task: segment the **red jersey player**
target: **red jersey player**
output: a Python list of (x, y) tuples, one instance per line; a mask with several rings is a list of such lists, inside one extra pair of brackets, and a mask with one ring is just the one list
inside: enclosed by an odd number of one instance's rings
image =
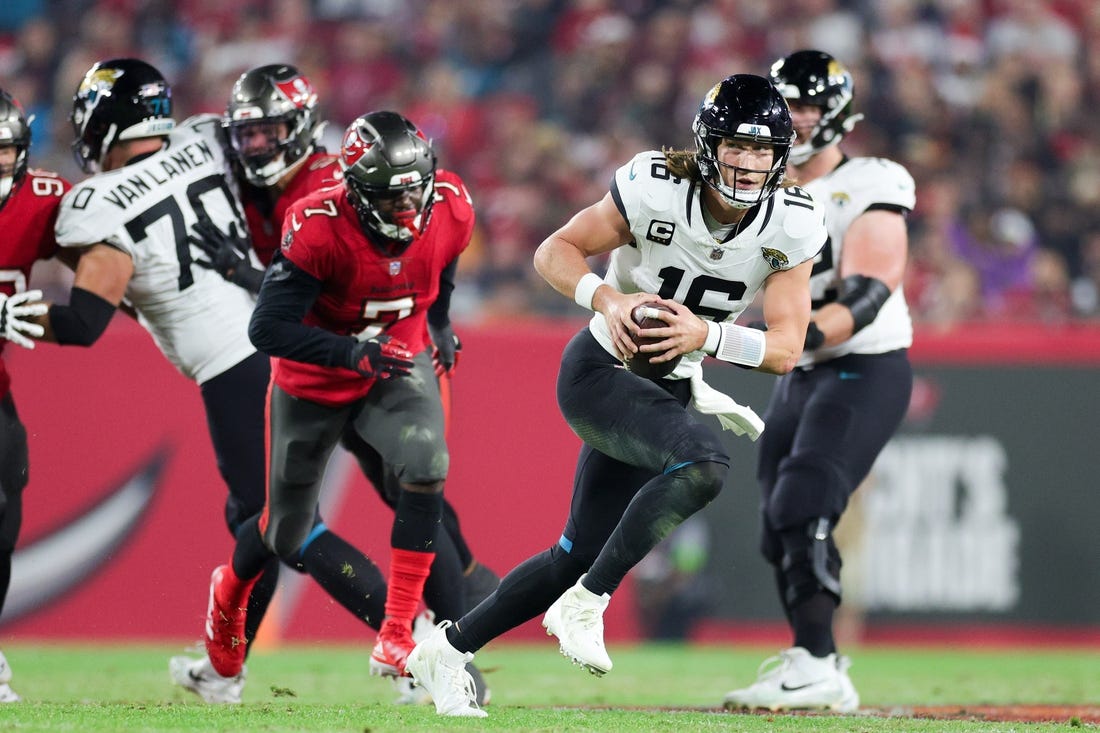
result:
[[(427, 312), (440, 294), (440, 281), (471, 240), (475, 211), (459, 176), (439, 169), (430, 144), (411, 122), (394, 112), (374, 112), (358, 118), (346, 131), (339, 159), (344, 181), (293, 202), (284, 221), (282, 246), (267, 272), (249, 331), (256, 347), (275, 357), (269, 406), (270, 462), (269, 501), (263, 524), (265, 543), (281, 555), (291, 553), (307, 539), (326, 460), (345, 430), (350, 430), (396, 472), (398, 487), (385, 618), (370, 662), (373, 674), (402, 675), (406, 654), (412, 649), (411, 626), (432, 563), (449, 458), (444, 440), (443, 412), (431, 359)], [(247, 592), (251, 576), (238, 567), (223, 576), (216, 598), (233, 598)]]
[[(18, 416), (10, 389), (10, 377), (2, 353), (7, 340), (32, 349), (35, 343), (26, 336), (42, 336), (43, 327), (22, 319), (27, 317), (45, 315), (46, 304), (28, 302), (41, 300), (42, 292), (27, 290), (32, 267), (37, 260), (51, 258), (58, 250), (54, 229), (61, 198), (72, 186), (53, 172), (28, 168), (28, 154), (31, 138), (29, 122), (19, 103), (7, 92), (0, 90), (0, 230), (5, 234), (0, 240), (0, 425), (0, 607), (2, 611), (10, 581), (12, 558), (22, 520), (22, 493), (27, 483), (29, 458), (26, 431)], [(0, 703), (17, 701), (21, 698), (10, 688), (11, 670), (0, 651)]]

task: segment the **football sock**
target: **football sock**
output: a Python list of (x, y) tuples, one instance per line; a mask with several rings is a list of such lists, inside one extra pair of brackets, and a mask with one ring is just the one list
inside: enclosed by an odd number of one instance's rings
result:
[(237, 577), (247, 579), (254, 578), (266, 568), (270, 566), (271, 552), (264, 544), (259, 527), (259, 521), (260, 515), (256, 515), (242, 522), (236, 533), (236, 541), (232, 558), (232, 567)]
[(482, 604), (469, 612), (447, 630), (447, 638), (456, 649), (465, 652), (475, 652), (495, 638), (543, 613), (569, 588), (574, 585), (585, 568), (560, 546), (556, 545), (550, 549), (529, 558), (517, 566), (504, 577), (494, 593), (492, 603)]
[(462, 566), (455, 547), (446, 531), (441, 527), (437, 541), (433, 546), (436, 552), (429, 576), (425, 582), (423, 594), (425, 602), (435, 614), (438, 621), (459, 619), (466, 611)]
[(794, 636), (794, 645), (806, 648), (814, 657), (824, 657), (836, 651), (832, 630), (833, 615), (837, 606), (836, 598), (828, 592), (821, 591), (794, 607), (790, 611)]
[(269, 607), (277, 587), (280, 568), (278, 558), (271, 556), (266, 563), (262, 572), (252, 583), (251, 591), (248, 596), (245, 626), (245, 639), (249, 644), (246, 653), (251, 649), (251, 642), (255, 637)]
[(413, 619), (416, 614), (435, 553), (421, 552), (392, 548), (391, 561), (387, 596), (384, 606), (386, 617), (399, 621), (411, 629)]
[(324, 531), (312, 540), (302, 555), (301, 562), (304, 569), (333, 599), (373, 629), (378, 630), (383, 619), (387, 591), (386, 582), (379, 568), (361, 552), (331, 531)]
[(464, 572), (472, 568), (474, 561), (472, 553), (462, 535), (458, 517), (455, 510), (448, 501), (444, 500), (442, 512), (442, 523), (444, 531), (450, 539), (455, 548), (460, 565)]

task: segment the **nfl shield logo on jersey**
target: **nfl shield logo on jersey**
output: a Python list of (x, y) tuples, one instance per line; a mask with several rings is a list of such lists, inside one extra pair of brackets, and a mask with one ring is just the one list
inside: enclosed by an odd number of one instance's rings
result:
[(402, 263), (399, 261), (391, 261), (389, 264), (389, 274), (392, 276), (397, 276), (401, 271), (402, 267)]
[(773, 248), (761, 247), (763, 257), (771, 269), (779, 271), (785, 269), (789, 264), (789, 258), (782, 252)]

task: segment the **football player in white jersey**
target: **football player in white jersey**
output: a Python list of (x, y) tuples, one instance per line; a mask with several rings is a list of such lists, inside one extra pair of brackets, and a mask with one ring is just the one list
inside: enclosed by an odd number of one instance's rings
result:
[[(742, 74), (722, 80), (707, 93), (694, 122), (696, 150), (640, 153), (616, 172), (608, 195), (579, 213), (540, 245), (534, 267), (556, 290), (597, 313), (564, 349), (557, 386), (558, 401), (566, 421), (584, 442), (578, 462), (570, 510), (561, 538), (511, 571), (487, 600), (452, 625), (445, 622), (409, 656), (407, 671), (430, 691), (441, 715), (478, 715), (461, 666), (488, 641), (545, 611), (543, 626), (559, 638), (561, 653), (598, 676), (613, 668), (603, 643), (603, 612), (626, 573), (676, 526), (715, 498), (725, 482), (730, 461), (716, 432), (686, 410), (688, 404), (717, 415), (724, 426), (755, 438), (763, 428), (755, 414), (701, 381), (703, 355), (776, 374), (790, 372), (800, 356), (809, 318), (809, 278), (813, 259), (826, 240), (822, 211), (809, 194), (784, 182), (793, 129), (787, 104), (766, 78)], [(630, 335), (638, 330), (631, 311), (653, 301), (668, 307), (669, 312), (646, 308), (666, 324), (646, 332), (660, 340), (639, 350), (651, 355), (651, 366), (680, 361), (670, 376), (648, 380), (624, 368), (624, 361), (639, 351)], [(773, 328), (766, 333), (732, 323), (762, 288), (764, 313)], [(611, 266), (605, 279), (590, 270), (585, 258), (611, 252)]]
[[(73, 105), (74, 152), (82, 168), (93, 175), (73, 188), (62, 201), (55, 231), (58, 244), (80, 254), (68, 305), (53, 304), (37, 322), (45, 328), (44, 340), (89, 347), (100, 337), (119, 305), (131, 308), (173, 366), (199, 385), (219, 470), (229, 489), (225, 510), (226, 523), (239, 544), (256, 542), (265, 561), (261, 577), (248, 596), (242, 645), (253, 639), (276, 587), (280, 559), (268, 554), (254, 525), (265, 503), (265, 410), (270, 360), (253, 347), (246, 333), (255, 303), (252, 295), (202, 264), (203, 250), (192, 243), (191, 232), (211, 227), (223, 233), (246, 230), (245, 216), (229, 178), (218, 115), (201, 115), (176, 124), (172, 116), (170, 87), (158, 70), (142, 60), (125, 58), (96, 63), (79, 83)], [(371, 594), (385, 595), (385, 580), (374, 563), (329, 530), (316, 515), (309, 544), (283, 561), (312, 575), (340, 603), (361, 619)], [(222, 676), (207, 658), (174, 657), (170, 662), (172, 677), (210, 702), (239, 703), (245, 676), (243, 668)]]
[(901, 421), (909, 403), (913, 375), (906, 351), (912, 342), (912, 326), (901, 285), (908, 249), (905, 215), (915, 204), (914, 182), (903, 166), (880, 158), (848, 158), (837, 145), (861, 116), (852, 114), (853, 81), (848, 69), (827, 53), (804, 49), (774, 62), (770, 77), (790, 105), (798, 139), (790, 157), (794, 176), (824, 208), (829, 240), (814, 262), (811, 283), (813, 311), (804, 350), (796, 369), (778, 380), (765, 416), (769, 428), (760, 442), (758, 477), (762, 493), (762, 554), (775, 569), (780, 601), (792, 630), (793, 645), (765, 666), (755, 684), (726, 694), (728, 708), (825, 709), (847, 712), (858, 709), (859, 697), (848, 674), (849, 658), (837, 655), (832, 618), (841, 599), (840, 556), (831, 534), (854, 492)]

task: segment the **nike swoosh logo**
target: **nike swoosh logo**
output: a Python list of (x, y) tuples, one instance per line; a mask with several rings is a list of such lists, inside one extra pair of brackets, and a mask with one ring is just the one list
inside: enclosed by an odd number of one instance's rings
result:
[(792, 692), (804, 689), (813, 686), (819, 683), (814, 682), (795, 686), (789, 686), (788, 684), (784, 683), (781, 684), (781, 690), (788, 692)]
[(635, 163), (636, 162), (632, 161), (630, 169), (628, 175), (629, 180), (634, 180), (636, 177), (636, 173), (634, 169)]
[(189, 670), (188, 673), (189, 678), (193, 681), (199, 683), (205, 682), (206, 680), (205, 676), (201, 674), (196, 674), (193, 670)]
[(55, 598), (90, 580), (95, 573), (103, 568), (116, 550), (126, 541), (139, 525), (139, 521), (149, 507), (169, 458), (170, 450), (162, 446), (136, 468), (125, 483), (66, 525), (16, 551), (13, 555), (10, 590), (0, 619), (0, 623), (6, 623), (36, 610)]

